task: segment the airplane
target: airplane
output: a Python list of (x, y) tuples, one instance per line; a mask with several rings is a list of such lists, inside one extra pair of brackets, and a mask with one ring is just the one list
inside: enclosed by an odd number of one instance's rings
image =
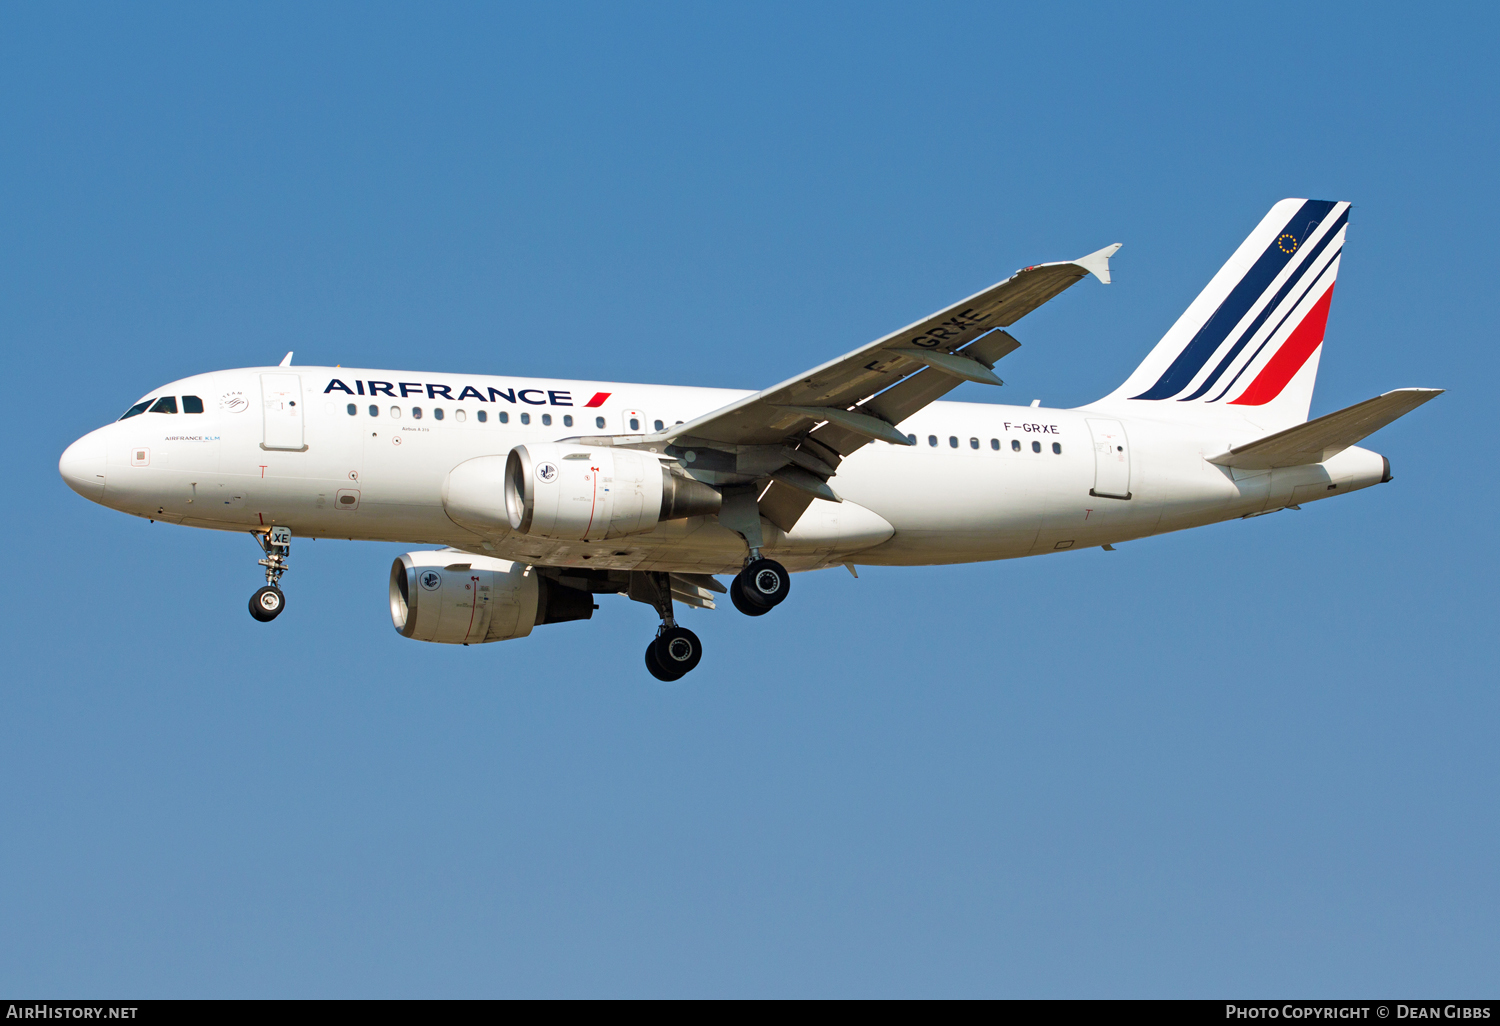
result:
[(1108, 285), (1114, 244), (1072, 261), (1037, 264), (876, 341), (761, 391), (390, 370), (281, 364), (193, 375), (154, 389), (117, 419), (67, 446), (58, 467), (67, 485), (90, 501), (149, 520), (251, 534), (260, 545), (266, 583), (249, 600), (254, 619), (270, 622), (282, 612), (292, 536), (390, 541), (435, 547), (403, 553), (392, 564), (388, 592), (393, 626), (406, 639), (466, 645), (524, 638), (537, 626), (591, 618), (600, 594), (619, 594), (654, 607), (661, 622), (644, 655), (648, 672), (661, 681), (678, 680), (698, 665), (704, 651), (698, 635), (676, 622), (673, 603), (710, 610), (724, 593), (743, 614), (762, 617), (788, 598), (792, 571), (990, 561), (1094, 547), (1301, 506), (1392, 480), (1389, 460), (1354, 443), (1442, 393), (1442, 388), (1400, 388), (1310, 421), (1308, 414), (1349, 217), (1348, 202), (1288, 199), (1277, 202), (1124, 383), (1104, 398), (1073, 410), (939, 401), (962, 382), (1004, 385), (993, 368), (1021, 344), (1006, 329), (1089, 275)]

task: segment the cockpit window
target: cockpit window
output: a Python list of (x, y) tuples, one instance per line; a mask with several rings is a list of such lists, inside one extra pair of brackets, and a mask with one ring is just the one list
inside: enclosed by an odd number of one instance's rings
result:
[(119, 419), (122, 420), (144, 413), (150, 405), (152, 401), (150, 398), (129, 408)]
[(173, 396), (163, 396), (154, 403), (148, 412), (176, 414), (178, 412), (176, 398)]
[(202, 399), (198, 396), (184, 395), (182, 398), (182, 412), (186, 414), (202, 414), (204, 410)]

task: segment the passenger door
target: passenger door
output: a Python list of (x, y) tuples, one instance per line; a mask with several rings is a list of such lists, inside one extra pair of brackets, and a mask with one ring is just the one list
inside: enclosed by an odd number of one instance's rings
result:
[(1118, 421), (1089, 419), (1087, 423), (1090, 430), (1095, 456), (1096, 473), (1094, 486), (1090, 491), (1090, 495), (1130, 500), (1130, 457), (1128, 441), (1122, 424)]

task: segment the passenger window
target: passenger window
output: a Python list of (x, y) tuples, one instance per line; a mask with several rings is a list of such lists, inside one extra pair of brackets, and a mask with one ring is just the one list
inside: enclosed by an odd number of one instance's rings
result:
[(400, 419), (401, 415), (401, 408), (397, 406), (392, 406), (389, 411), (392, 419)]
[(971, 437), (969, 441), (971, 449), (976, 450), (980, 448), (980, 443), (978, 437)]
[(1022, 448), (1021, 443), (1019, 439), (1012, 439), (1011, 443), (1011, 447), (1014, 452), (1020, 452)]
[(573, 417), (570, 415), (564, 415), (563, 422), (565, 427), (572, 427), (574, 423)]
[(186, 414), (202, 414), (204, 411), (203, 402), (200, 397), (188, 395), (182, 397), (183, 412)]
[(479, 410), (476, 414), (478, 422), (483, 423), (487, 422), (487, 412), (483, 410)]
[(455, 411), (455, 420), (459, 422), (466, 422), (466, 412), (460, 409)]
[(663, 431), (665, 426), (663, 421), (658, 419), (654, 421), (654, 430), (658, 432)]
[(441, 408), (434, 408), (433, 415), (434, 419), (440, 421), (444, 419), (444, 410)]
[(119, 419), (122, 420), (144, 413), (150, 405), (153, 400), (149, 399), (130, 407)]
[(605, 428), (605, 418), (601, 416), (595, 418), (596, 428), (601, 429)]
[(411, 411), (413, 419), (421, 419), (423, 415), (423, 410), (419, 407), (413, 407)]
[(640, 430), (640, 422), (638, 418), (630, 418), (629, 425), (630, 430), (635, 431)]
[(1001, 447), (1000, 442), (998, 438), (992, 438), (990, 442), (991, 449), (998, 451)]
[(958, 448), (959, 444), (958, 436), (950, 436), (949, 443), (951, 448)]
[(148, 412), (156, 413), (175, 414), (178, 412), (177, 407), (176, 398), (172, 396), (164, 396), (157, 400)]
[(369, 417), (378, 417), (379, 413), (377, 405), (371, 404), (368, 408)]
[(928, 435), (928, 442), (929, 446), (934, 447), (938, 446), (938, 440), (936, 435)]
[(1060, 443), (1054, 442), (1051, 447), (1054, 454), (1061, 454), (1062, 448)]
[(520, 421), (522, 425), (530, 425), (530, 416), (529, 412), (524, 412), (520, 414)]
[(914, 445), (917, 443), (917, 436), (914, 434), (908, 434), (906, 437), (911, 444)]
[(352, 403), (347, 405), (347, 411), (348, 415), (353, 416), (357, 415), (357, 405)]
[(1032, 451), (1035, 453), (1040, 453), (1042, 450), (1041, 443), (1038, 441), (1033, 441), (1031, 444)]
[(542, 414), (541, 419), (543, 426), (551, 426), (552, 422), (552, 416), (549, 414)]
[(500, 411), (498, 414), (498, 421), (503, 424), (508, 423), (509, 419), (508, 412), (504, 411)]

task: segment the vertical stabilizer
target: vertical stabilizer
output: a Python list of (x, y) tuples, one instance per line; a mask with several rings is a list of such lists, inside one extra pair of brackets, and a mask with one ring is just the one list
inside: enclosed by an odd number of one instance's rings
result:
[(1227, 418), (1246, 421), (1270, 431), (1306, 421), (1347, 226), (1350, 203), (1287, 198), (1274, 206), (1124, 384), (1096, 406), (1140, 416), (1213, 422)]

